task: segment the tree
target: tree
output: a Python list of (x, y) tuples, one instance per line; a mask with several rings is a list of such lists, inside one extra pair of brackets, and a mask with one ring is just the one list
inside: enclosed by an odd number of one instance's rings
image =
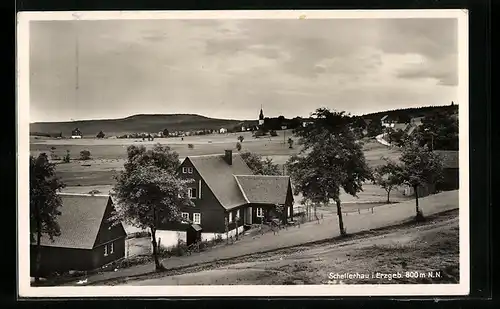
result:
[(100, 139), (101, 139), (105, 137), (105, 133), (104, 135), (103, 131), (101, 131), (95, 136)]
[(362, 190), (362, 185), (365, 181), (373, 179), (371, 171), (367, 164), (360, 144), (356, 142), (355, 136), (348, 126), (349, 118), (344, 112), (332, 112), (325, 108), (319, 108), (312, 116), (316, 118), (313, 124), (293, 130), (295, 134), (300, 137), (299, 142), (303, 147), (300, 153), (291, 157), (287, 163), (289, 173), (294, 182), (295, 194), (302, 193), (305, 202), (309, 201), (316, 204), (327, 204), (332, 200), (336, 203), (339, 222), (340, 235), (347, 235), (343, 224), (340, 195), (341, 188), (348, 194), (355, 196)]
[(385, 164), (377, 167), (374, 171), (374, 178), (373, 182), (377, 185), (383, 188), (387, 193), (387, 203), (390, 203), (390, 192), (396, 187), (402, 183), (400, 178), (401, 172), (401, 167), (397, 164), (389, 159), (385, 158)]
[(244, 138), (241, 134), (238, 138), (239, 142), (242, 143), (244, 139)]
[(427, 116), (422, 119), (422, 124), (418, 129), (418, 135), (420, 140), (419, 144), (422, 146), (427, 145), (430, 150), (458, 150), (459, 141), (458, 134), (459, 125), (457, 118), (452, 116), (453, 111), (449, 112), (442, 111), (444, 112), (438, 112), (431, 115)]
[(70, 151), (68, 150), (66, 150), (66, 154), (63, 158), (63, 163), (69, 163), (70, 161)]
[(89, 160), (91, 158), (91, 154), (90, 151), (86, 150), (82, 150), (80, 153), (80, 159), (83, 160)]
[(250, 152), (246, 151), (248, 152), (241, 153), (241, 157), (252, 171), (257, 175), (281, 175), (280, 169), (278, 165), (273, 162), (272, 158), (268, 158), (264, 159), (259, 155), (255, 153)]
[(169, 130), (165, 128), (163, 131), (163, 135), (164, 137), (168, 137), (169, 135)]
[(287, 224), (286, 215), (286, 206), (281, 204), (276, 204), (274, 208), (274, 209), (283, 225), (285, 225)]
[(163, 269), (158, 257), (158, 246), (156, 238), (156, 231), (161, 224), (168, 222), (180, 222), (182, 219), (180, 211), (181, 207), (194, 206), (188, 195), (188, 183), (193, 180), (182, 180), (178, 177), (177, 168), (180, 164), (177, 153), (173, 152), (167, 147), (157, 145), (151, 150), (147, 150), (143, 147), (129, 146), (127, 150), (128, 160), (124, 165), (125, 169), (116, 176), (116, 183), (113, 189), (113, 194), (116, 198), (117, 202), (116, 212), (112, 216), (113, 223), (124, 222), (137, 227), (150, 230), (153, 250), (152, 254), (155, 262), (156, 271)]
[(442, 164), (442, 158), (434, 152), (429, 150), (427, 146), (421, 147), (418, 143), (409, 141), (403, 148), (400, 158), (402, 164), (400, 174), (401, 181), (414, 189), (416, 205), (416, 212), (417, 218), (423, 216), (419, 209), (418, 196), (418, 189), (425, 185), (430, 185), (438, 183), (442, 178), (443, 167)]
[(372, 119), (372, 120), (367, 127), (367, 135), (370, 137), (374, 137), (378, 135), (383, 133), (383, 129), (381, 124), (380, 119)]
[(239, 142), (237, 142), (236, 145), (237, 150), (240, 151), (241, 151), (242, 147), (241, 143)]
[(43, 234), (47, 234), (51, 241), (54, 236), (59, 236), (61, 232), (56, 218), (62, 213), (59, 210), (62, 204), (61, 197), (56, 193), (66, 186), (56, 175), (55, 164), (50, 163), (46, 154), (42, 153), (36, 158), (30, 155), (30, 237), (32, 241), (36, 241), (35, 277), (35, 281), (39, 282), (40, 274), (39, 276), (41, 256), (41, 238)]
[(404, 145), (405, 141), (405, 133), (403, 130), (399, 129), (397, 130), (392, 130), (389, 134), (391, 143), (399, 147), (401, 147)]
[(294, 142), (292, 138), (289, 138), (288, 140), (289, 148), (292, 149), (293, 148), (293, 144)]

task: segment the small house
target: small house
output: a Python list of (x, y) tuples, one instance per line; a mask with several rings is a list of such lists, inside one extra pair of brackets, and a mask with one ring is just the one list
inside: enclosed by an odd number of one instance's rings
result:
[(72, 130), (71, 138), (74, 139), (80, 139), (82, 138), (82, 134), (80, 130), (78, 128), (74, 128), (76, 129)]
[[(54, 236), (53, 241), (43, 234), (41, 239), (40, 274), (42, 276), (54, 273), (62, 273), (72, 270), (85, 271), (97, 269), (107, 264), (125, 257), (125, 245), (126, 233), (122, 224), (112, 225), (109, 219), (114, 210), (113, 201), (109, 195), (69, 194), (60, 194), (62, 202), (61, 214), (57, 219), (60, 226), (60, 236)], [(30, 253), (31, 267), (31, 273), (35, 274), (36, 242), (32, 241)]]
[(220, 128), (219, 133), (222, 134), (226, 134), (227, 133), (227, 129), (225, 128)]

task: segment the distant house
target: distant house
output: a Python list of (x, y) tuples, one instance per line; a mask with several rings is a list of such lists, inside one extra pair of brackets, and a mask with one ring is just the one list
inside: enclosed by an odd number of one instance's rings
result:
[(76, 129), (72, 131), (71, 138), (74, 139), (78, 139), (82, 138), (82, 134), (80, 130), (78, 128), (74, 128)]
[(443, 180), (441, 183), (437, 184), (436, 189), (440, 191), (455, 190), (459, 188), (459, 152), (457, 151), (435, 150), (434, 152), (441, 156), (443, 165)]
[(388, 116), (390, 115), (386, 115), (382, 117), (380, 121), (381, 121), (381, 123), (382, 127), (389, 128), (393, 128), (396, 121), (393, 119)]
[(311, 121), (304, 121), (303, 123), (302, 121), (302, 126), (304, 127), (308, 127), (306, 126), (310, 125), (314, 123)]
[[(61, 214), (57, 219), (60, 226), (61, 236), (55, 236), (52, 242), (46, 235), (42, 235), (41, 242), (41, 254), (40, 269), (42, 276), (56, 272), (60, 273), (72, 270), (84, 271), (97, 269), (104, 265), (125, 257), (125, 243), (126, 233), (122, 224), (112, 226), (109, 219), (114, 209), (113, 202), (109, 195), (67, 194), (60, 194), (62, 201)], [(35, 254), (36, 242), (32, 241), (31, 246), (31, 274), (35, 272)]]
[(241, 129), (242, 132), (246, 131), (246, 127), (244, 126), (242, 126)]
[(220, 128), (219, 133), (222, 134), (226, 134), (227, 133), (227, 129), (225, 128)]
[(282, 125), (281, 128), (282, 130), (286, 130), (287, 128), (287, 126), (286, 125)]
[[(293, 195), (289, 176), (272, 176), (254, 175), (239, 154), (233, 155), (231, 150), (226, 150), (224, 155), (189, 156), (185, 158), (180, 167), (179, 173), (183, 179), (191, 179), (195, 181), (190, 185), (189, 193), (195, 205), (194, 207), (186, 207), (181, 209), (182, 215), (185, 219), (185, 223), (165, 223), (158, 230), (156, 234), (161, 245), (166, 247), (175, 245), (179, 239), (186, 242), (186, 232), (191, 223), (199, 226), (202, 230), (202, 239), (207, 240), (217, 237), (226, 238), (225, 221), (228, 220), (228, 237), (234, 236), (236, 232), (241, 233), (245, 227), (249, 227), (253, 224), (261, 224), (278, 216), (274, 211), (276, 204), (283, 205), (286, 210), (284, 216), (288, 219), (293, 218)], [(236, 223), (236, 217), (241, 219)]]

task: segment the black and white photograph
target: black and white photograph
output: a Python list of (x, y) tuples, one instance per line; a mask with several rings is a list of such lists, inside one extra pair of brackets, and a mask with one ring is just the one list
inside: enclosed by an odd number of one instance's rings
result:
[(20, 296), (34, 297), (125, 296), (250, 296), (463, 295), (469, 292), (468, 67), (467, 10), (403, 10), (399, 11), (213, 11), (31, 12), (18, 14), (18, 267)]

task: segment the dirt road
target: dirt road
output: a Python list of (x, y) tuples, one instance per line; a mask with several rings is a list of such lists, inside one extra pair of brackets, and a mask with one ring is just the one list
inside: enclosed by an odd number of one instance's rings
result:
[(353, 284), (444, 283), (458, 283), (459, 273), (458, 211), (453, 211), (424, 224), (406, 226), (377, 232), (373, 232), (371, 236), (357, 237), (338, 243), (329, 243), (298, 247), (270, 253), (258, 254), (226, 262), (219, 262), (201, 266), (197, 266), (182, 270), (182, 274), (176, 274), (144, 280), (124, 282), (123, 285), (145, 286), (156, 285), (246, 285), (256, 284), (260, 285), (285, 284)]

